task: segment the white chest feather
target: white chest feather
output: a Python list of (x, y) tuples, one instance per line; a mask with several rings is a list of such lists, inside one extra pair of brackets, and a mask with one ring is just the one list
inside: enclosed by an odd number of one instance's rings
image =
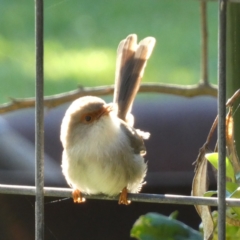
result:
[(108, 116), (102, 118), (92, 126), (87, 136), (75, 136), (76, 140), (74, 145), (69, 146), (64, 149), (62, 161), (62, 166), (63, 172), (68, 182), (72, 187), (88, 194), (92, 194), (103, 193), (109, 195), (117, 195), (124, 187), (128, 188), (129, 192), (138, 192), (141, 187), (143, 179), (146, 173), (146, 165), (142, 156), (135, 154), (130, 145), (129, 139), (121, 129), (119, 119), (114, 115), (109, 114)]

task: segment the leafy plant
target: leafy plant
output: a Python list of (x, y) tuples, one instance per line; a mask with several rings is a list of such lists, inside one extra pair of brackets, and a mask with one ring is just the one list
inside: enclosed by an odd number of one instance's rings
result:
[(140, 240), (159, 240), (157, 239), (172, 240), (198, 240), (202, 239), (202, 234), (183, 223), (175, 219), (176, 215), (176, 211), (168, 217), (157, 213), (147, 213), (146, 215), (140, 216), (134, 224), (131, 230), (131, 236)]
[[(240, 198), (240, 187), (239, 185), (240, 165), (237, 153), (235, 146), (234, 133), (234, 120), (232, 114), (232, 106), (234, 102), (240, 95), (240, 91), (237, 91), (228, 101), (226, 105), (229, 107), (229, 111), (226, 117), (226, 145), (227, 155), (225, 160), (226, 162), (226, 197), (231, 198)], [(216, 151), (213, 153), (207, 153), (209, 143), (213, 134), (213, 132), (216, 128), (218, 121), (218, 116), (214, 122), (206, 141), (203, 146), (200, 150), (196, 163), (195, 175), (193, 180), (192, 195), (195, 196), (200, 196), (211, 197), (218, 194), (218, 190), (212, 191), (208, 191), (207, 186), (207, 161), (218, 171), (218, 165), (219, 155)], [(204, 235), (204, 239), (208, 240), (213, 239), (217, 239), (217, 211), (211, 213), (211, 208), (208, 206), (196, 205), (195, 207), (202, 220), (201, 228)], [(239, 226), (240, 228), (240, 207), (227, 207), (226, 212), (226, 239), (240, 239), (237, 237), (240, 233)]]

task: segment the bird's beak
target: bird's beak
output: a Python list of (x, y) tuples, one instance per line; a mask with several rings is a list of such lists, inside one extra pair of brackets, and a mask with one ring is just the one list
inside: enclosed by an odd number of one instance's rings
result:
[(112, 112), (114, 108), (112, 104), (106, 104), (106, 106), (105, 104), (103, 108), (106, 110), (102, 113), (104, 114), (107, 114), (111, 112), (111, 110)]
[(110, 112), (114, 110), (114, 108), (113, 104), (105, 104), (102, 108), (100, 112), (99, 113), (98, 118), (97, 116), (98, 119), (104, 115), (106, 115), (110, 113)]

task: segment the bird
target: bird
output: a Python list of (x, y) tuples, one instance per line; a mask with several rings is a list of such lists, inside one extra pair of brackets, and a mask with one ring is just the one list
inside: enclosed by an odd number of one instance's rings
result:
[(147, 37), (137, 43), (137, 34), (130, 34), (120, 42), (117, 51), (114, 94), (112, 103), (107, 103), (101, 98), (94, 96), (84, 96), (74, 100), (66, 111), (61, 124), (60, 137), (63, 146), (62, 161), (62, 171), (67, 182), (73, 190), (72, 196), (75, 203), (80, 203), (86, 201), (82, 194), (86, 195), (103, 194), (110, 196), (115, 196), (119, 195), (119, 199), (118, 203), (128, 205), (130, 202), (127, 198), (128, 193), (137, 193), (141, 190), (147, 170), (147, 164), (144, 158), (146, 151), (144, 140), (149, 138), (149, 133), (134, 128), (134, 118), (131, 112), (132, 106), (140, 85), (146, 64), (153, 50), (156, 41), (154, 37)]

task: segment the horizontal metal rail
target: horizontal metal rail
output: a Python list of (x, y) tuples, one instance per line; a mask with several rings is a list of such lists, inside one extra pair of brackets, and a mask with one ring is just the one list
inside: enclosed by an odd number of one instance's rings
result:
[[(172, 204), (187, 205), (201, 205), (218, 206), (218, 198), (214, 197), (197, 197), (180, 195), (162, 194), (148, 194), (142, 193), (134, 194), (128, 193), (128, 199), (134, 202), (158, 203)], [(7, 185), (0, 184), (0, 194), (6, 194), (27, 195), (31, 195), (36, 196), (36, 188), (31, 186)], [(71, 198), (72, 194), (72, 189), (68, 188), (64, 188), (44, 187), (44, 196), (49, 197)], [(110, 200), (118, 200), (118, 196), (113, 197), (104, 195), (89, 195), (83, 194), (83, 197), (87, 199)], [(240, 206), (240, 199), (236, 199), (226, 198), (226, 205), (231, 206)]]

